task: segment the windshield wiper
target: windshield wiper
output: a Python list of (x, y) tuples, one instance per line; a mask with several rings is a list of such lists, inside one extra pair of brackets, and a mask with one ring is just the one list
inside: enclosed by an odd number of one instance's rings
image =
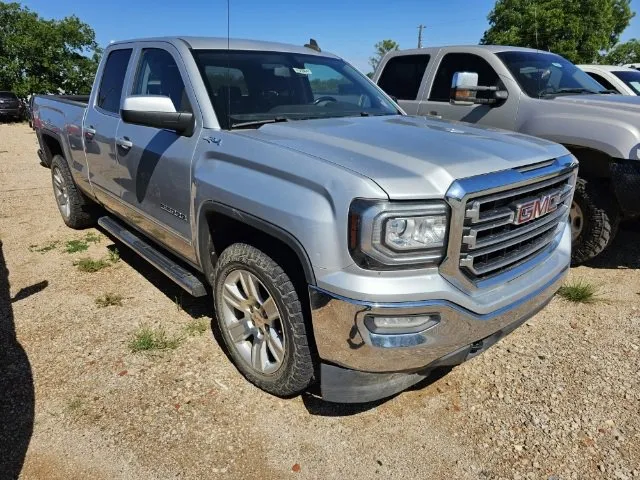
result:
[(578, 94), (582, 93), (583, 94), (597, 94), (601, 92), (599, 92), (588, 89), (581, 87), (576, 88), (562, 88), (552, 92), (542, 92), (540, 95), (541, 97), (548, 96), (577, 93)]
[(266, 119), (249, 121), (245, 122), (235, 123), (231, 125), (231, 128), (240, 128), (255, 127), (259, 127), (266, 124), (285, 122), (291, 121), (290, 119), (285, 117), (276, 117), (274, 118)]

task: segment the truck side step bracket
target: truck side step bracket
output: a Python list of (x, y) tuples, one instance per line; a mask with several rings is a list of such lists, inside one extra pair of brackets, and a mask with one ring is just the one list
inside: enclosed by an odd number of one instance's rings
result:
[(98, 224), (108, 232), (134, 251), (164, 274), (182, 288), (193, 296), (198, 297), (206, 296), (207, 292), (203, 283), (187, 270), (179, 265), (173, 260), (169, 258), (154, 247), (143, 240), (124, 226), (109, 216), (103, 216), (98, 219)]

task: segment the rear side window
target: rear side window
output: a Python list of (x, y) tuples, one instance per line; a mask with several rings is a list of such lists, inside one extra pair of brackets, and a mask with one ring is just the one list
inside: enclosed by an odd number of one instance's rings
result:
[[(449, 53), (444, 56), (437, 71), (431, 91), (429, 100), (434, 101), (438, 101), (449, 102), (452, 82), (454, 74), (458, 72), (473, 72), (478, 73), (478, 86), (498, 86), (499, 76), (487, 61), (477, 55), (465, 53)], [(490, 93), (484, 92), (478, 92), (477, 96), (480, 98), (489, 98)]]
[(400, 100), (416, 100), (425, 71), (430, 59), (430, 55), (408, 55), (393, 57), (387, 62), (379, 79), (378, 84), (386, 93)]
[(177, 112), (191, 112), (192, 109), (186, 93), (185, 85), (182, 78), (178, 67), (172, 55), (165, 49), (143, 49), (133, 91), (133, 95), (161, 95), (169, 97), (172, 101)]
[(97, 106), (106, 111), (119, 114), (121, 99), (127, 67), (132, 51), (131, 49), (122, 49), (112, 51), (107, 58), (98, 93)]
[(606, 89), (616, 91), (618, 91), (611, 83), (602, 76), (598, 74), (591, 72), (586, 72), (587, 74), (601, 85)]

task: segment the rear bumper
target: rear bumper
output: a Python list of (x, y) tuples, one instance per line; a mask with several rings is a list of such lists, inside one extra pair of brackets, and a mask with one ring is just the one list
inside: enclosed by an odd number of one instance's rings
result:
[[(388, 304), (379, 304), (350, 300), (313, 287), (310, 288), (313, 325), (316, 345), (323, 364), (321, 370), (321, 386), (323, 398), (329, 401), (344, 402), (357, 402), (370, 401), (394, 394), (421, 380), (435, 367), (458, 364), (480, 353), (538, 312), (549, 302), (562, 283), (568, 271), (568, 265), (546, 284), (511, 304), (488, 314), (480, 315), (450, 302), (436, 300)], [(376, 335), (367, 328), (364, 321), (365, 315), (401, 316), (419, 314), (439, 314), (441, 320), (439, 324), (422, 332), (409, 334)]]

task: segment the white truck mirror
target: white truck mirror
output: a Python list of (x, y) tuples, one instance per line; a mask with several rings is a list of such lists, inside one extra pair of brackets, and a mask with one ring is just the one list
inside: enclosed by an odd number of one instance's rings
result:
[(476, 96), (478, 85), (478, 74), (474, 72), (456, 72), (453, 77), (452, 82), (450, 96), (450, 103), (454, 105), (472, 105), (476, 103)]

